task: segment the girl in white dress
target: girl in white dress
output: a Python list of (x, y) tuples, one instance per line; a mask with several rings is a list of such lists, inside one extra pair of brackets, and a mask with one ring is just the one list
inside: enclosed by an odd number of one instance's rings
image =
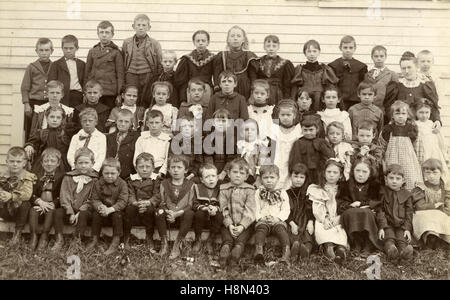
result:
[(332, 146), (335, 153), (335, 157), (339, 159), (344, 165), (344, 169), (343, 174), (346, 181), (348, 181), (350, 173), (351, 167), (351, 157), (354, 153), (353, 148), (349, 143), (343, 141), (344, 139), (344, 133), (345, 129), (342, 123), (335, 121), (330, 123), (326, 129), (327, 138)]

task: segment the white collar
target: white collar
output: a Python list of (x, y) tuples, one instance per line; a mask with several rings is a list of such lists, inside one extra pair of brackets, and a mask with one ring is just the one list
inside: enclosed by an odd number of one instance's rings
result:
[(135, 113), (137, 108), (136, 104), (133, 106), (129, 106), (123, 105), (119, 108), (122, 109), (126, 109), (130, 111), (134, 114)]
[(142, 132), (141, 133), (141, 137), (146, 138), (151, 138), (158, 139), (164, 141), (170, 141), (171, 138), (167, 133), (161, 132), (159, 136), (156, 137), (151, 135), (150, 131), (144, 131)]
[[(34, 107), (34, 109), (35, 113), (39, 113), (44, 112), (50, 107), (50, 105), (47, 101), (47, 103), (37, 106)], [(60, 103), (60, 106), (64, 111), (67, 116), (73, 115), (72, 114), (74, 110), (74, 109), (65, 105)]]

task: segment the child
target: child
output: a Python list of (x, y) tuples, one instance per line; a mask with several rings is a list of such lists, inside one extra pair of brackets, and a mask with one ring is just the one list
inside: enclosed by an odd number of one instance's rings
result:
[(141, 133), (131, 130), (134, 117), (133, 113), (125, 108), (118, 111), (116, 124), (118, 131), (111, 134), (107, 135), (106, 139), (107, 145), (106, 157), (117, 157), (121, 165), (120, 178), (125, 179), (135, 172), (133, 161), (133, 157), (135, 150), (135, 144)]
[(352, 167), (350, 178), (347, 184), (343, 184), (343, 188), (337, 196), (337, 210), (339, 215), (341, 215), (341, 223), (347, 234), (351, 244), (351, 248), (355, 250), (358, 254), (362, 249), (364, 255), (369, 255), (372, 250), (372, 246), (382, 249), (378, 240), (378, 230), (375, 215), (370, 208), (378, 199), (380, 186), (377, 179), (378, 174), (375, 170), (375, 166), (371, 160), (366, 157), (361, 157), (355, 161)]
[(136, 159), (139, 154), (143, 152), (147, 152), (153, 155), (155, 163), (154, 175), (153, 173), (152, 178), (153, 180), (155, 175), (161, 177), (165, 175), (167, 171), (167, 161), (170, 144), (170, 136), (162, 132), (163, 122), (164, 118), (162, 113), (158, 110), (152, 110), (146, 115), (147, 119), (146, 123), (148, 124), (149, 131), (143, 131), (135, 144), (135, 148), (133, 160), (136, 167)]
[(223, 222), (223, 216), (220, 207), (218, 197), (219, 193), (218, 176), (218, 169), (212, 164), (203, 164), (199, 170), (201, 183), (195, 185), (194, 188), (195, 194), (193, 202), (194, 220), (195, 241), (192, 250), (197, 253), (201, 247), (201, 237), (202, 231), (205, 226), (205, 223), (209, 223), (210, 231), (206, 246), (208, 254), (213, 254), (213, 244), (217, 236), (220, 235), (221, 229)]
[(289, 154), (289, 158), (288, 162), (289, 170), (297, 163), (303, 163), (308, 166), (311, 183), (318, 184), (320, 176), (324, 170), (325, 163), (330, 158), (335, 157), (334, 151), (329, 143), (325, 139), (317, 137), (319, 126), (313, 117), (306, 116), (301, 123), (303, 136), (296, 141), (295, 141)]
[(229, 118), (233, 120), (240, 119), (246, 120), (249, 118), (247, 105), (246, 98), (242, 95), (234, 91), (234, 90), (238, 83), (238, 77), (232, 72), (227, 70), (220, 73), (217, 83), (220, 87), (220, 91), (213, 95), (210, 101), (208, 108), (207, 115), (206, 119), (211, 119), (214, 112), (221, 108), (226, 108), (231, 114)]
[(288, 173), (289, 161), (289, 154), (295, 141), (299, 139), (302, 135), (302, 129), (300, 125), (295, 123), (295, 121), (297, 114), (298, 108), (295, 102), (289, 99), (278, 102), (278, 108), (277, 108), (279, 124), (274, 124), (269, 136), (275, 144), (275, 151), (274, 164), (278, 166), (280, 170), (280, 177), (277, 188), (286, 189), (290, 188), (289, 171)]
[(107, 134), (106, 124), (110, 113), (110, 108), (106, 105), (99, 102), (103, 94), (103, 88), (100, 83), (94, 80), (89, 80), (86, 84), (85, 88), (86, 102), (79, 105), (75, 108), (74, 119), (74, 123), (78, 124), (80, 123), (79, 116), (80, 112), (87, 108), (93, 108), (97, 112), (98, 120), (96, 127), (101, 132)]
[(248, 107), (249, 118), (256, 120), (260, 124), (261, 132), (261, 136), (265, 137), (270, 135), (270, 131), (273, 126), (273, 121), (272, 116), (274, 112), (274, 105), (269, 105), (270, 86), (267, 80), (256, 79), (252, 84), (252, 97), (251, 95), (252, 103)]
[(255, 220), (255, 211), (256, 207), (255, 198), (255, 188), (251, 185), (245, 183), (249, 173), (249, 166), (243, 159), (237, 158), (230, 163), (228, 171), (230, 182), (220, 186), (219, 200), (220, 204), (220, 208), (223, 215), (222, 238), (222, 247), (219, 254), (219, 262), (222, 267), (226, 265), (231, 253), (230, 267), (237, 266), (247, 241), (251, 237), (252, 231), (252, 225)]
[(222, 81), (220, 74), (225, 71), (228, 71), (237, 76), (237, 81), (235, 78), (235, 85), (232, 90), (236, 87), (236, 92), (244, 97), (244, 99), (248, 99), (250, 95), (250, 89), (252, 81), (256, 78), (256, 72), (257, 68), (256, 59), (256, 55), (252, 52), (248, 50), (248, 41), (246, 33), (240, 26), (232, 26), (227, 33), (227, 51), (219, 52), (214, 58), (213, 63), (214, 91), (216, 92), (220, 90), (219, 86)]
[(128, 201), (128, 190), (127, 183), (119, 177), (120, 171), (120, 163), (118, 159), (114, 158), (106, 158), (102, 165), (102, 177), (94, 183), (92, 193), (89, 197), (89, 200), (92, 204), (93, 211), (92, 216), (92, 241), (88, 244), (87, 249), (93, 249), (97, 244), (99, 239), (102, 226), (105, 220), (111, 221), (113, 230), (113, 237), (110, 245), (104, 255), (109, 255), (115, 253), (119, 245), (121, 237), (123, 236), (123, 223), (122, 219), (123, 215), (123, 211), (127, 205)]
[(321, 174), (319, 184), (311, 184), (307, 190), (307, 195), (312, 203), (312, 210), (315, 217), (315, 238), (318, 245), (323, 247), (323, 252), (326, 257), (339, 263), (346, 259), (346, 248), (348, 248), (347, 236), (345, 231), (341, 224), (341, 217), (338, 213), (336, 196), (343, 187), (342, 180), (343, 165), (338, 161), (334, 159), (330, 159), (326, 162)]
[(122, 100), (120, 107), (115, 107), (112, 109), (105, 126), (109, 129), (109, 133), (113, 133), (117, 131), (117, 123), (118, 115), (121, 110), (126, 109), (130, 111), (133, 116), (130, 130), (137, 131), (141, 131), (141, 128), (144, 122), (144, 118), (145, 108), (141, 106), (137, 106), (136, 103), (138, 99), (138, 90), (137, 86), (131, 85), (126, 85), (121, 95)]
[[(206, 103), (204, 102), (206, 92), (207, 94), (208, 85), (199, 79), (194, 78), (190, 79), (187, 85), (187, 90), (188, 102), (182, 102), (179, 109), (178, 114), (178, 118), (182, 118), (188, 115), (192, 114), (197, 122), (199, 119), (201, 126), (205, 121), (210, 97), (207, 98), (208, 102)], [(202, 131), (201, 127), (199, 130)]]
[(39, 58), (34, 62), (29, 64), (26, 69), (21, 85), (22, 103), (24, 104), (25, 120), (25, 138), (28, 139), (30, 131), (32, 113), (35, 105), (42, 105), (48, 101), (46, 85), (48, 81), (48, 74), (52, 61), (49, 59), (53, 52), (53, 44), (51, 40), (47, 38), (39, 38), (36, 44), (35, 51)]
[(62, 49), (64, 56), (52, 64), (49, 70), (48, 79), (49, 81), (56, 80), (61, 82), (64, 88), (61, 103), (73, 108), (83, 103), (83, 92), (82, 88), (84, 84), (85, 62), (75, 57), (76, 53), (79, 49), (78, 40), (74, 35), (67, 35), (62, 38)]
[(87, 222), (92, 217), (91, 206), (89, 199), (94, 183), (97, 179), (98, 175), (93, 169), (94, 161), (95, 157), (94, 152), (87, 148), (80, 148), (75, 152), (74, 159), (75, 167), (73, 171), (67, 172), (61, 184), (60, 201), (60, 207), (55, 209), (54, 224), (56, 237), (56, 241), (51, 250), (56, 253), (61, 250), (62, 246), (64, 245), (63, 230), (64, 223), (69, 224), (76, 227), (73, 242), (81, 241), (81, 237), (83, 237), (87, 228)]
[(421, 240), (423, 244), (432, 249), (436, 249), (440, 243), (449, 245), (450, 241), (450, 203), (442, 176), (444, 168), (440, 160), (431, 158), (425, 161), (422, 166), (425, 184), (416, 186), (412, 191), (415, 211), (412, 221), (414, 235), (417, 240)]
[(353, 147), (348, 143), (343, 141), (344, 137), (344, 126), (339, 122), (334, 121), (329, 124), (327, 128), (327, 138), (329, 142), (333, 148), (336, 158), (340, 160), (344, 166), (343, 174), (346, 182), (349, 178), (351, 167), (351, 157), (353, 154)]
[(175, 76), (175, 85), (179, 92), (179, 103), (191, 103), (192, 99), (190, 96), (191, 92), (187, 91), (190, 87), (189, 82), (193, 79), (203, 82), (205, 84), (204, 89), (205, 90), (200, 101), (196, 101), (202, 105), (207, 106), (209, 103), (212, 93), (213, 61), (215, 55), (207, 50), (210, 40), (210, 36), (208, 32), (204, 30), (198, 30), (193, 34), (192, 38), (195, 48), (192, 52), (181, 57), (176, 69)]
[(408, 114), (409, 106), (404, 102), (397, 100), (392, 104), (391, 108), (392, 122), (384, 127), (381, 133), (381, 137), (387, 144), (387, 148), (385, 154), (385, 161), (386, 165), (397, 164), (404, 166), (404, 177), (406, 184), (406, 190), (411, 191), (417, 183), (423, 183), (422, 174), (421, 170), (413, 145), (417, 138), (418, 134), (418, 130), (417, 126), (413, 121), (408, 119)]
[(155, 208), (159, 203), (155, 203), (157, 195), (160, 193), (160, 181), (151, 179), (154, 167), (154, 159), (151, 154), (144, 152), (137, 156), (136, 163), (137, 174), (132, 174), (127, 181), (128, 185), (129, 195), (128, 204), (125, 210), (124, 220), (124, 244), (126, 248), (129, 248), (129, 240), (132, 226), (137, 225), (140, 223), (145, 225), (146, 231), (146, 240), (151, 252), (154, 248), (154, 243), (153, 238), (155, 223)]
[(88, 148), (93, 151), (95, 157), (93, 169), (98, 172), (99, 172), (103, 162), (106, 156), (106, 151), (107, 145), (106, 140), (106, 136), (95, 128), (98, 122), (97, 112), (92, 108), (87, 107), (82, 111), (79, 116), (81, 124), (82, 129), (76, 134), (72, 137), (67, 154), (67, 158), (68, 162), (72, 169), (76, 168), (75, 167), (75, 153), (78, 149), (83, 148)]
[(313, 244), (314, 222), (314, 216), (312, 212), (312, 203), (307, 199), (306, 192), (309, 186), (308, 169), (303, 163), (297, 163), (292, 168), (290, 175), (291, 183), (292, 183), (291, 188), (286, 191), (289, 198), (290, 213), (288, 218), (286, 221), (290, 228), (289, 232), (290, 240), (292, 245), (291, 250), (291, 259), (295, 260), (299, 257), (303, 259), (307, 259), (311, 252)]
[(356, 93), (359, 83), (364, 80), (365, 75), (367, 72), (367, 65), (353, 58), (353, 55), (356, 49), (356, 44), (355, 39), (351, 36), (345, 36), (341, 39), (339, 48), (342, 52), (342, 57), (335, 60), (329, 64), (339, 79), (338, 86), (339, 89), (342, 93), (342, 100), (344, 105), (344, 109), (347, 110), (353, 105), (360, 101), (359, 100)]
[[(37, 247), (38, 250), (44, 250), (47, 246), (49, 233), (53, 224), (55, 208), (59, 205), (59, 200), (61, 185), (65, 172), (62, 172), (58, 167), (62, 161), (62, 156), (60, 151), (54, 148), (47, 148), (42, 153), (40, 161), (42, 165), (42, 168), (40, 172), (36, 174), (38, 178), (37, 182), (33, 187), (33, 195), (31, 199), (33, 206), (29, 212), (30, 241), (29, 246), (32, 251)], [(38, 242), (37, 228), (39, 221), (44, 221), (43, 230)]]
[(352, 141), (352, 126), (348, 111), (343, 111), (338, 108), (338, 104), (341, 102), (341, 98), (339, 90), (333, 86), (329, 86), (325, 88), (323, 96), (323, 101), (326, 107), (323, 111), (317, 112), (320, 116), (325, 128), (332, 122), (335, 121), (342, 123), (345, 129), (344, 132), (344, 140), (348, 141)]
[(387, 167), (385, 174), (385, 178), (386, 186), (380, 187), (380, 197), (376, 207), (376, 217), (379, 230), (379, 239), (384, 241), (384, 248), (389, 260), (396, 259), (400, 253), (401, 258), (407, 260), (412, 259), (413, 253), (413, 248), (409, 244), (411, 240), (412, 221), (413, 215), (413, 198), (411, 193), (403, 188), (405, 181), (405, 172), (401, 165), (396, 164), (392, 164)]
[(122, 54), (118, 46), (113, 43), (112, 39), (114, 35), (114, 26), (108, 21), (101, 21), (97, 27), (97, 32), (100, 42), (90, 49), (87, 57), (85, 75), (86, 80), (95, 80), (99, 82), (103, 88), (103, 93), (100, 99), (100, 103), (108, 106), (111, 111), (116, 105), (116, 99), (121, 92), (124, 81), (124, 66)]
[(283, 99), (289, 98), (291, 93), (291, 80), (294, 74), (294, 67), (290, 60), (281, 58), (277, 53), (280, 47), (280, 42), (278, 37), (274, 35), (265, 36), (264, 43), (264, 49), (267, 54), (258, 59), (256, 74), (256, 78), (261, 79), (266, 79), (270, 86), (269, 99), (268, 104), (273, 105), (277, 105), (280, 100)]
[[(172, 136), (172, 130), (174, 122), (177, 118), (178, 113), (178, 109), (170, 103), (168, 101), (171, 95), (174, 93), (172, 84), (166, 81), (155, 81), (152, 86), (154, 105), (151, 106), (146, 110), (145, 115), (151, 110), (156, 110), (161, 111), (164, 117), (163, 128), (163, 132), (171, 136)], [(148, 119), (144, 116), (144, 120)], [(144, 122), (144, 128), (146, 125)]]
[(313, 117), (317, 119), (317, 123), (320, 124), (320, 127), (318, 135), (320, 137), (325, 138), (325, 130), (324, 130), (320, 115), (311, 108), (312, 104), (312, 99), (315, 95), (304, 88), (299, 88), (297, 93), (295, 97), (297, 105), (298, 105), (298, 116), (297, 118), (299, 123), (301, 123), (304, 117), (308, 115)]
[(194, 216), (192, 209), (194, 194), (194, 184), (191, 180), (186, 180), (185, 176), (188, 168), (188, 160), (182, 155), (175, 155), (170, 158), (168, 163), (169, 173), (171, 177), (163, 180), (160, 186), (160, 202), (156, 210), (156, 226), (159, 232), (161, 239), (161, 248), (159, 255), (163, 256), (168, 252), (167, 229), (168, 225), (170, 230), (171, 224), (175, 223), (175, 226), (179, 225), (179, 231), (170, 254), (169, 259), (175, 259), (181, 255), (180, 249), (181, 244), (191, 227)]
[(365, 75), (364, 81), (372, 85), (375, 93), (373, 104), (380, 108), (384, 112), (384, 107), (383, 103), (386, 95), (386, 90), (388, 83), (392, 81), (397, 82), (398, 80), (398, 76), (396, 72), (392, 71), (385, 66), (385, 62), (387, 57), (387, 50), (384, 46), (378, 45), (373, 47), (371, 53), (371, 57), (374, 65)]
[[(156, 78), (164, 71), (161, 63), (162, 59), (162, 51), (160, 43), (156, 40), (148, 36), (147, 32), (151, 29), (149, 16), (143, 14), (139, 14), (134, 18), (134, 22), (132, 26), (135, 31), (135, 35), (133, 37), (125, 39), (123, 43), (122, 50), (124, 59), (125, 75), (125, 80), (127, 85), (130, 84), (137, 86), (139, 91), (143, 91), (144, 87), (152, 78)], [(140, 98), (137, 103), (141, 106), (148, 107), (150, 103), (151, 99), (142, 99), (142, 93)]]
[(15, 231), (10, 242), (11, 245), (16, 245), (20, 242), (23, 229), (27, 221), (29, 211), (31, 206), (29, 201), (32, 197), (33, 187), (37, 179), (35, 175), (25, 170), (27, 163), (27, 156), (25, 150), (20, 147), (13, 147), (8, 150), (6, 160), (6, 169), (4, 166), (0, 172), (0, 216), (3, 220), (15, 222)]
[(313, 103), (312, 101), (312, 110), (316, 112), (320, 110), (321, 106), (321, 100), (323, 96), (324, 87), (328, 85), (334, 85), (338, 83), (339, 79), (331, 67), (317, 61), (321, 51), (320, 44), (314, 40), (309, 40), (304, 45), (303, 52), (307, 59), (306, 64), (297, 66), (292, 81), (292, 97), (296, 94), (299, 88), (304, 88), (312, 94)]
[(257, 190), (255, 194), (255, 250), (254, 259), (256, 263), (264, 263), (263, 248), (266, 237), (271, 233), (275, 234), (280, 241), (282, 252), (281, 262), (288, 264), (290, 256), (290, 247), (286, 221), (290, 213), (289, 198), (285, 190), (275, 189), (279, 178), (279, 168), (275, 165), (266, 165), (261, 167), (260, 171), (262, 184)]
[(434, 59), (432, 51), (427, 50), (421, 50), (417, 55), (417, 60), (419, 71), (422, 75), (426, 76), (427, 79), (433, 82), (436, 88), (438, 97), (440, 99), (445, 99), (444, 92), (444, 86), (440, 75), (431, 69), (434, 63)]
[(357, 140), (356, 134), (359, 123), (363, 121), (371, 121), (377, 125), (376, 137), (382, 129), (384, 124), (384, 114), (382, 110), (377, 106), (373, 104), (376, 95), (376, 91), (373, 85), (364, 81), (358, 85), (357, 93), (362, 103), (358, 103), (350, 107), (348, 111), (352, 126), (352, 131), (353, 135), (352, 140)]

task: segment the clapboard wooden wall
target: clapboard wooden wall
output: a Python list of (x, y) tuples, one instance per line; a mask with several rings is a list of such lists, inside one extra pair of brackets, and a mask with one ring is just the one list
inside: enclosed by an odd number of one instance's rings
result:
[[(179, 56), (192, 49), (191, 35), (195, 30), (204, 29), (211, 33), (210, 51), (216, 52), (224, 49), (227, 30), (233, 25), (240, 25), (247, 31), (250, 42), (250, 49), (259, 55), (263, 54), (263, 39), (268, 34), (277, 34), (281, 41), (280, 55), (298, 63), (305, 61), (302, 51), (303, 43), (309, 39), (317, 39), (321, 44), (322, 50), (320, 61), (329, 62), (340, 55), (338, 47), (341, 36), (348, 34), (355, 36), (357, 43), (356, 58), (370, 64), (370, 49), (377, 44), (385, 45), (388, 49), (387, 66), (399, 73), (398, 61), (404, 51), (409, 50), (415, 53), (423, 49), (430, 49), (435, 55), (435, 69), (444, 73), (443, 78), (448, 86), (450, 82), (450, 29), (449, 14), (450, 4), (446, 1), (381, 1), (377, 0), (349, 1), (252, 0), (248, 1), (232, 0), (207, 1), (203, 0), (171, 0), (167, 1), (149, 0), (27, 0), (0, 1), (0, 163), (4, 163), (4, 154), (11, 145), (21, 145), (23, 141), (22, 129), (23, 115), (20, 94), (20, 84), (26, 64), (36, 59), (34, 49), (36, 40), (40, 37), (48, 37), (53, 40), (55, 48), (52, 58), (54, 60), (61, 56), (60, 39), (67, 34), (74, 34), (80, 39), (78, 57), (85, 59), (89, 48), (97, 43), (96, 26), (102, 20), (110, 20), (115, 26), (114, 42), (121, 47), (123, 39), (133, 35), (132, 20), (137, 13), (147, 13), (152, 21), (151, 36), (159, 40), (164, 48), (175, 50)], [(450, 142), (450, 89), (441, 92), (446, 96), (440, 100), (446, 136)]]

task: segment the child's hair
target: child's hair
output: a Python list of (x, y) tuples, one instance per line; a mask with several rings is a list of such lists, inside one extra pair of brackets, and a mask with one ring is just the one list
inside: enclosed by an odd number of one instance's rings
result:
[(371, 51), (371, 58), (374, 55), (375, 51), (382, 51), (386, 54), (384, 55), (387, 56), (387, 50), (384, 46), (380, 45), (377, 45), (373, 47)]
[(376, 91), (374, 85), (371, 83), (366, 81), (362, 81), (358, 86), (357, 90), (357, 94), (359, 95), (361, 91), (365, 89), (370, 89), (376, 96)]
[(405, 110), (409, 111), (409, 105), (406, 103), (400, 100), (396, 100), (391, 106), (390, 110), (392, 115), (394, 114), (394, 112), (400, 111), (402, 109), (407, 109)]
[(426, 98), (420, 98), (415, 104), (415, 110), (417, 111), (422, 108), (425, 107), (429, 108), (430, 110), (434, 107), (434, 103), (430, 100)]
[(215, 170), (217, 174), (218, 173), (218, 169), (217, 168), (214, 164), (209, 163), (205, 163), (201, 165), (198, 172), (199, 172), (200, 176), (203, 177), (203, 174), (205, 170)]
[(403, 177), (404, 177), (404, 170), (402, 166), (398, 164), (390, 164), (392, 165), (388, 165), (385, 172), (385, 176), (388, 176), (389, 174), (400, 175)]
[(432, 56), (432, 52), (430, 50), (424, 49), (426, 50), (421, 50), (417, 55), (417, 57), (421, 55), (429, 55), (431, 54)]
[(156, 118), (159, 117), (163, 123), (164, 120), (164, 117), (162, 112), (158, 110), (150, 110), (147, 114), (146, 121), (150, 119)]
[(61, 91), (63, 95), (64, 93), (64, 84), (61, 82), (56, 80), (52, 80), (50, 81), (46, 84), (46, 88), (47, 92), (50, 88), (59, 88)]
[(60, 162), (62, 158), (62, 154), (61, 153), (58, 149), (51, 147), (49, 147), (44, 150), (41, 155), (42, 160), (47, 157), (56, 157), (58, 160)]
[(110, 157), (104, 160), (102, 164), (102, 172), (105, 167), (109, 167), (116, 168), (119, 173), (121, 172), (121, 167), (120, 162), (118, 158)]
[(171, 50), (163, 50), (162, 52), (162, 56), (160, 57), (168, 56), (173, 58), (176, 63), (177, 60), (177, 56), (175, 51)]
[(441, 161), (437, 159), (431, 158), (429, 159), (428, 159), (422, 163), (422, 170), (424, 171), (428, 170), (432, 171), (437, 170), (443, 171), (443, 166)]
[[(46, 120), (50, 113), (55, 112), (60, 112), (62, 117), (61, 125), (63, 129), (65, 127), (66, 115), (66, 114), (63, 108), (59, 106), (53, 107), (50, 106), (44, 113)], [(61, 134), (64, 135), (64, 133)]]
[(75, 164), (77, 162), (80, 157), (88, 157), (91, 161), (93, 164), (95, 161), (95, 156), (93, 152), (93, 151), (86, 147), (83, 147), (76, 150), (74, 157)]
[(294, 116), (296, 116), (298, 111), (298, 106), (296, 102), (290, 99), (283, 99), (279, 101), (277, 105), (277, 109), (278, 113), (283, 108), (288, 108), (293, 110)]
[(151, 163), (154, 169), (154, 156), (152, 154), (145, 152), (141, 152), (136, 158), (136, 166), (141, 162), (151, 162)]
[(139, 87), (137, 85), (133, 84), (128, 84), (124, 86), (123, 87), (121, 93), (122, 94), (126, 93), (128, 90), (129, 89), (133, 88), (134, 90), (135, 88), (138, 94), (139, 97)]
[(296, 163), (291, 167), (289, 171), (290, 175), (297, 174), (302, 174), (306, 176), (308, 175), (308, 168), (305, 164), (301, 163)]
[(299, 100), (297, 99), (304, 93), (306, 93), (308, 97), (308, 98), (313, 99), (313, 95), (312, 92), (305, 87), (300, 87), (297, 91), (295, 98), (295, 100)]
[(277, 175), (278, 178), (279, 176), (279, 170), (278, 166), (274, 165), (265, 165), (261, 166), (261, 167), (259, 171), (260, 173), (261, 178), (264, 174), (267, 174), (272, 173)]
[(151, 89), (153, 91), (153, 95), (155, 92), (157, 87), (160, 86), (166, 87), (168, 91), (168, 96), (172, 95), (173, 91), (173, 86), (170, 82), (166, 81), (157, 81), (153, 83)]
[(333, 127), (339, 129), (342, 133), (343, 138), (344, 136), (345, 130), (344, 125), (340, 122), (336, 121), (332, 121), (326, 128), (326, 134), (328, 135), (330, 128)]
[(244, 159), (240, 157), (233, 159), (227, 166), (227, 171), (231, 171), (234, 167), (236, 167), (240, 170), (245, 170), (247, 174), (249, 174), (249, 170), (250, 168), (248, 162)]
[(51, 51), (53, 51), (53, 45), (52, 41), (48, 38), (39, 38), (36, 43), (36, 47), (35, 45), (36, 51), (40, 45), (43, 45), (50, 44)]
[(312, 115), (305, 115), (301, 121), (301, 127), (307, 127), (305, 128), (311, 127), (315, 127), (318, 131), (320, 128), (320, 124), (318, 124), (318, 119), (316, 118)]
[(273, 43), (280, 44), (280, 40), (279, 40), (278, 36), (274, 35), (270, 35), (266, 36), (264, 40), (264, 44), (269, 41), (271, 41)]
[(65, 46), (64, 45), (64, 43), (74, 43), (75, 48), (79, 49), (78, 43), (78, 39), (73, 35), (67, 35), (62, 38), (61, 47)]
[(244, 41), (242, 45), (242, 49), (244, 50), (248, 50), (249, 48), (249, 44), (248, 40), (247, 35), (244, 29), (239, 26), (235, 25), (230, 28), (227, 34), (227, 48), (230, 48), (228, 42), (229, 36), (232, 30), (234, 29), (238, 29), (242, 31), (244, 39)]
[(97, 81), (93, 79), (89, 80), (85, 85), (85, 90), (84, 88), (85, 92), (87, 89), (92, 89), (98, 87), (99, 87), (100, 91), (101, 94), (103, 92), (103, 88), (101, 84)]
[(98, 31), (98, 29), (108, 29), (106, 28), (111, 27), (111, 31), (113, 35), (114, 33), (114, 28), (113, 24), (109, 21), (102, 21), (98, 24), (97, 29), (97, 33)]
[(214, 119), (219, 118), (229, 119), (230, 117), (230, 113), (227, 109), (223, 108), (220, 108), (214, 112), (212, 116)]
[(192, 37), (192, 40), (194, 43), (196, 35), (201, 34), (205, 34), (209, 43), (210, 39), (210, 35), (207, 31), (203, 30), (198, 30), (195, 32), (194, 33)]
[(185, 155), (181, 154), (177, 154), (175, 155), (171, 155), (168, 160), (168, 166), (170, 169), (170, 166), (174, 163), (180, 162), (183, 163), (184, 166), (187, 170), (189, 167), (189, 160)]
[(224, 70), (226, 71), (222, 71), (219, 75), (219, 82), (223, 80), (221, 79), (228, 78), (233, 78), (234, 82), (237, 83), (237, 77), (233, 72), (229, 70)]
[(356, 46), (356, 42), (353, 36), (347, 35), (343, 37), (340, 42), (339, 48), (341, 48), (344, 43), (352, 43), (353, 41), (355, 48)]
[(134, 120), (134, 114), (128, 109), (120, 109), (117, 114), (117, 116), (120, 116), (129, 118), (129, 119), (131, 123), (132, 124)]
[(320, 44), (315, 40), (308, 40), (304, 45), (303, 49), (303, 53), (306, 54), (306, 51), (311, 47), (313, 47), (319, 50), (320, 51), (321, 51)]
[(27, 155), (23, 147), (14, 146), (9, 149), (7, 153), (7, 157), (11, 156), (16, 157), (22, 156), (22, 157), (26, 158), (27, 156)]
[(364, 120), (360, 122), (359, 122), (357, 126), (357, 134), (361, 129), (364, 130), (371, 130), (374, 134), (375, 135), (377, 128), (376, 124), (372, 121), (368, 120)]
[(351, 169), (350, 175), (354, 180), (354, 170), (356, 167), (358, 165), (362, 163), (366, 164), (368, 166), (370, 173), (368, 180), (372, 180), (371, 179), (376, 177), (377, 172), (377, 168), (374, 162), (369, 158), (365, 156), (358, 156), (358, 157), (353, 163)]
[(205, 82), (200, 79), (201, 78), (195, 77), (191, 79), (190, 79), (188, 83), (188, 89), (190, 89), (193, 84), (199, 85), (203, 87), (204, 90), (205, 88)]
[(261, 87), (265, 89), (268, 95), (270, 94), (270, 86), (267, 80), (263, 79), (257, 79), (252, 82), (251, 91), (253, 92), (256, 88), (257, 87)]
[(139, 14), (135, 16), (133, 23), (134, 23), (139, 20), (142, 20), (147, 21), (147, 22), (150, 27), (150, 18), (145, 14)]
[(334, 158), (331, 158), (327, 160), (325, 164), (322, 172), (322, 176), (319, 179), (319, 185), (323, 188), (327, 182), (325, 177), (326, 171), (328, 167), (333, 165), (338, 167), (340, 171), (341, 177), (338, 183), (342, 181), (344, 176), (342, 176), (344, 168), (344, 165), (338, 160)]
[(245, 134), (245, 126), (246, 126), (251, 123), (255, 124), (255, 125), (257, 129), (257, 133), (259, 136), (259, 125), (257, 121), (254, 119), (250, 118), (248, 119), (244, 122), (242, 128), (242, 130)]
[(94, 108), (88, 107), (82, 110), (79, 115), (79, 119), (80, 121), (84, 118), (82, 117), (90, 116), (94, 117), (96, 121), (97, 120), (98, 122), (98, 116), (97, 112)]
[(324, 97), (327, 91), (335, 91), (337, 93), (338, 99), (341, 99), (341, 94), (339, 89), (335, 85), (329, 84), (331, 85), (327, 85), (324, 89), (323, 93), (323, 97)]
[(409, 51), (407, 51), (403, 53), (400, 59), (400, 62), (398, 63), (402, 63), (404, 61), (412, 61), (416, 66), (418, 62), (417, 59), (413, 53)]

